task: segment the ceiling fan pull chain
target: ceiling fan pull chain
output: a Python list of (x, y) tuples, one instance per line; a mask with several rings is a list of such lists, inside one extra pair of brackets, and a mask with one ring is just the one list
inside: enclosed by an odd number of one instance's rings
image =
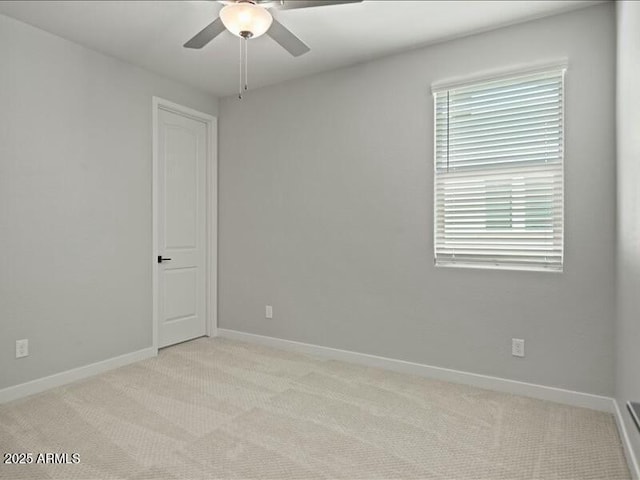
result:
[(240, 62), (239, 63), (239, 93), (238, 97), (241, 101), (242, 97), (242, 92), (243, 92), (242, 88), (243, 66), (243, 40), (244, 39), (240, 38), (240, 54), (239, 58)]
[(245, 63), (244, 90), (248, 90), (248, 38), (246, 37), (244, 38), (245, 48), (245, 60), (244, 65)]

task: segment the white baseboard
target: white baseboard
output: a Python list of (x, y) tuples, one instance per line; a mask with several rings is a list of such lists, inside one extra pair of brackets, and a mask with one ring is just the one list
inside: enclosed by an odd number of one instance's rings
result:
[(268, 346), (369, 366), (436, 379), (474, 386), (485, 389), (497, 391), (575, 406), (613, 413), (614, 400), (608, 397), (534, 384), (462, 371), (427, 365), (338, 349), (310, 344), (219, 328), (217, 332), (219, 336), (241, 341), (262, 344)]
[(640, 480), (640, 467), (632, 446), (630, 440), (624, 419), (621, 412), (625, 411), (625, 407), (621, 410), (616, 400), (613, 400), (614, 414), (621, 440), (623, 445), (628, 466), (633, 479)]
[(60, 386), (139, 361), (152, 357), (157, 356), (157, 349), (150, 347), (144, 349), (69, 370), (42, 378), (5, 388), (0, 390), (0, 404), (41, 392), (48, 389)]

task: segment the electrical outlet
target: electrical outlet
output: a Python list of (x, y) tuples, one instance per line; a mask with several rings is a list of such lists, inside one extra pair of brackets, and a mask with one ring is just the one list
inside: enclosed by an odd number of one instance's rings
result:
[(29, 355), (28, 340), (29, 339), (22, 339), (16, 341), (15, 350), (16, 348), (16, 358), (20, 358), (25, 357)]
[(524, 357), (525, 355), (525, 341), (524, 339), (520, 339), (512, 338), (512, 355), (518, 357)]
[(273, 317), (273, 307), (270, 305), (266, 305), (265, 308), (265, 318), (270, 319), (274, 318)]

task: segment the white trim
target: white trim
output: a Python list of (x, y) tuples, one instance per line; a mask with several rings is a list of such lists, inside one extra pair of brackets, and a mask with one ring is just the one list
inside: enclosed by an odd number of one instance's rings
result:
[[(436, 162), (437, 154), (437, 135), (436, 131), (437, 127), (437, 103), (434, 91), (433, 98), (433, 115), (432, 117), (433, 121), (432, 128), (433, 138), (432, 179), (432, 208), (433, 214), (432, 237), (433, 244), (432, 247), (434, 266), (437, 266), (436, 246), (437, 244), (437, 224), (438, 218), (436, 210), (437, 202), (436, 182), (437, 174)], [(447, 123), (449, 120), (447, 117)]]
[(640, 479), (640, 465), (632, 447), (624, 419), (621, 412), (625, 411), (625, 407), (621, 410), (616, 399), (613, 400), (614, 415), (624, 450), (629, 470), (633, 479)]
[(536, 266), (538, 267), (519, 265), (512, 265), (494, 264), (486, 263), (488, 264), (457, 263), (450, 263), (443, 261), (438, 262), (436, 258), (434, 264), (436, 268), (453, 268), (472, 269), (491, 270), (514, 271), (536, 272), (557, 273), (563, 273), (563, 265), (559, 268), (555, 268), (543, 266)]
[(152, 357), (157, 356), (157, 349), (149, 347), (144, 349), (122, 355), (41, 378), (6, 388), (0, 390), (0, 403), (4, 403), (41, 392), (46, 390), (73, 382)]
[(207, 272), (208, 276), (207, 295), (207, 336), (217, 336), (217, 307), (218, 303), (217, 292), (218, 250), (218, 168), (217, 147), (218, 143), (217, 136), (217, 118), (211, 117), (208, 127), (209, 150), (207, 184)]
[(152, 98), (153, 102), (154, 110), (157, 114), (157, 107), (160, 107), (166, 110), (179, 114), (188, 116), (196, 120), (202, 121), (206, 123), (210, 123), (216, 120), (215, 116), (169, 101), (160, 97), (155, 96)]
[(439, 367), (344, 350), (253, 334), (233, 330), (218, 328), (218, 335), (225, 338), (260, 344), (272, 347), (379, 368), (462, 384), (518, 395), (601, 411), (613, 413), (613, 398), (523, 382)]
[(161, 109), (189, 117), (207, 124), (208, 147), (207, 170), (207, 211), (206, 215), (207, 221), (206, 230), (207, 234), (206, 265), (207, 270), (206, 329), (207, 336), (217, 336), (217, 211), (217, 174), (218, 170), (217, 147), (217, 118), (209, 114), (198, 111), (155, 96), (152, 99), (152, 227), (153, 250), (152, 261), (152, 340), (153, 346), (157, 352), (158, 344), (158, 265), (157, 261), (158, 249), (157, 229), (158, 221), (158, 183), (159, 179), (157, 142), (158, 138), (158, 111)]
[(568, 64), (565, 64), (562, 73), (562, 132), (563, 130), (562, 139), (562, 190), (561, 219), (562, 229), (561, 248), (560, 273), (564, 273), (565, 259), (565, 239), (567, 231), (566, 226), (566, 217), (565, 213), (566, 205), (566, 188), (567, 184), (566, 177), (567, 170), (566, 165), (567, 154), (566, 147), (566, 128), (567, 122), (566, 115), (567, 93), (566, 76)]
[(463, 87), (474, 84), (500, 80), (515, 77), (531, 75), (556, 70), (561, 70), (565, 71), (568, 67), (568, 60), (564, 59), (553, 62), (520, 65), (516, 65), (509, 67), (482, 71), (471, 75), (466, 75), (462, 77), (454, 77), (450, 79), (434, 82), (431, 86), (432, 94), (434, 95), (440, 92)]
[(157, 261), (158, 249), (158, 240), (157, 236), (158, 216), (157, 206), (158, 202), (158, 194), (159, 174), (157, 166), (158, 160), (158, 112), (160, 100), (153, 96), (152, 103), (152, 254), (151, 258), (152, 264), (152, 345), (157, 351), (158, 341), (158, 265)]

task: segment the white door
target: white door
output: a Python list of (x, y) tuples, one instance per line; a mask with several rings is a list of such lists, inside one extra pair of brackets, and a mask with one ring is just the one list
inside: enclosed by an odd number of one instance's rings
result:
[(206, 266), (207, 258), (207, 163), (209, 143), (207, 123), (159, 108), (157, 120), (157, 224), (157, 279), (158, 347), (167, 346), (205, 335), (207, 331), (207, 270)]

